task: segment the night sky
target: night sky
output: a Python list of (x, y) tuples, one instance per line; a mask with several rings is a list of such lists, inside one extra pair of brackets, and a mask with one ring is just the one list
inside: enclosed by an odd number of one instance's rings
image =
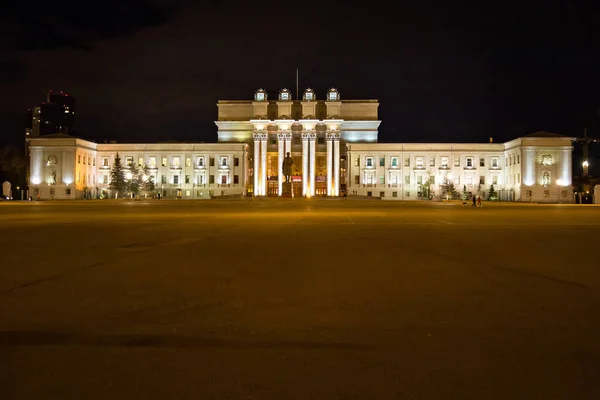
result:
[(287, 87), (294, 92), (296, 68), (300, 69), (300, 88), (313, 87), (321, 100), (329, 86), (338, 88), (343, 99), (380, 99), (380, 142), (451, 141), (502, 141), (539, 130), (579, 136), (587, 125), (592, 135), (599, 136), (600, 82), (600, 15), (594, 3), (543, 1), (499, 2), (496, 8), (482, 2), (390, 2), (395, 8), (368, 7), (354, 8), (351, 3), (319, 2), (309, 10), (298, 9), (303, 2), (252, 2), (215, 2), (209, 6), (196, 1), (157, 1), (47, 2), (36, 5), (11, 0), (12, 7), (0, 17), (2, 36), (0, 44), (1, 97), (0, 118), (3, 143), (22, 143), (25, 111), (43, 99), (49, 89), (66, 91), (77, 99), (75, 126), (79, 136), (99, 141), (148, 142), (169, 140), (190, 141), (216, 141), (216, 102), (220, 99), (250, 99), (257, 88), (265, 87), (273, 98), (280, 88)]

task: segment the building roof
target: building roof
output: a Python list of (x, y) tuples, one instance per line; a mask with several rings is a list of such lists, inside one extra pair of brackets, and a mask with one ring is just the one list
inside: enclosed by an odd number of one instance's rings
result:
[(566, 137), (566, 136), (554, 133), (543, 131), (538, 131), (533, 133), (532, 133), (525, 136), (526, 137), (538, 137), (542, 138), (557, 137)]

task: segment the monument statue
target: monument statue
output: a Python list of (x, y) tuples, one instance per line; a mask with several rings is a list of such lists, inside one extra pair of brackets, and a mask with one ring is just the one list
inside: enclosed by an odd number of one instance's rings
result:
[(282, 165), (282, 169), (285, 180), (286, 183), (290, 182), (290, 178), (292, 174), (292, 166), (294, 162), (291, 156), (290, 157), (290, 152), (287, 152), (287, 154), (283, 161)]

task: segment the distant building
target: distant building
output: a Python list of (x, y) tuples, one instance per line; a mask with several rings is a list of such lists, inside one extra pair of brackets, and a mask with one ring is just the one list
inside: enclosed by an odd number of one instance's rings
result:
[(329, 89), (324, 100), (317, 100), (315, 93), (308, 88), (300, 101), (294, 101), (291, 92), (283, 88), (275, 100), (268, 100), (266, 91), (259, 89), (251, 101), (218, 101), (218, 144), (178, 143), (142, 144), (98, 144), (62, 134), (31, 139), (30, 188), (42, 198), (80, 198), (84, 192), (98, 196), (109, 191), (110, 170), (115, 155), (118, 151), (125, 166), (133, 163), (150, 166), (157, 190), (165, 197), (192, 198), (228, 195), (278, 196), (282, 194), (283, 175), (281, 165), (286, 153), (290, 152), (293, 159), (292, 190), (294, 196), (364, 196), (392, 200), (441, 199), (443, 192), (442, 183), (452, 182), (459, 193), (466, 189), (470, 196), (479, 192), (485, 197), (493, 185), (500, 201), (573, 202), (571, 160), (573, 138), (545, 132), (538, 132), (503, 143), (408, 143), (378, 144), (378, 100), (342, 100), (337, 89)]
[(75, 98), (63, 92), (51, 92), (47, 94), (45, 101), (33, 107), (29, 114), (30, 121), (26, 126), (26, 137), (39, 137), (59, 133), (71, 134), (73, 130), (75, 110)]

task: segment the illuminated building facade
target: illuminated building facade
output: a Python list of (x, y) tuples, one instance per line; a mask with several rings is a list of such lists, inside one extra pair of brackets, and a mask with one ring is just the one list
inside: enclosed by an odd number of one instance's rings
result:
[(378, 100), (342, 100), (337, 89), (329, 89), (324, 100), (318, 100), (313, 90), (307, 89), (300, 100), (293, 100), (291, 91), (282, 88), (275, 100), (269, 100), (266, 91), (259, 89), (252, 100), (218, 101), (218, 143), (206, 144), (181, 143), (145, 144), (99, 144), (63, 135), (31, 138), (30, 188), (41, 198), (81, 198), (85, 194), (92, 197), (108, 194), (111, 166), (118, 151), (125, 166), (133, 164), (150, 166), (157, 191), (167, 198), (190, 199), (232, 195), (277, 196), (282, 193), (283, 175), (281, 166), (283, 158), (289, 151), (294, 161), (291, 178), (293, 195), (297, 197), (330, 196), (368, 196), (391, 200), (440, 199), (448, 182), (453, 182), (456, 191), (482, 195), (485, 199), (493, 186), (499, 201), (572, 202), (571, 159), (573, 138), (539, 132), (504, 143), (412, 143), (378, 144)]

